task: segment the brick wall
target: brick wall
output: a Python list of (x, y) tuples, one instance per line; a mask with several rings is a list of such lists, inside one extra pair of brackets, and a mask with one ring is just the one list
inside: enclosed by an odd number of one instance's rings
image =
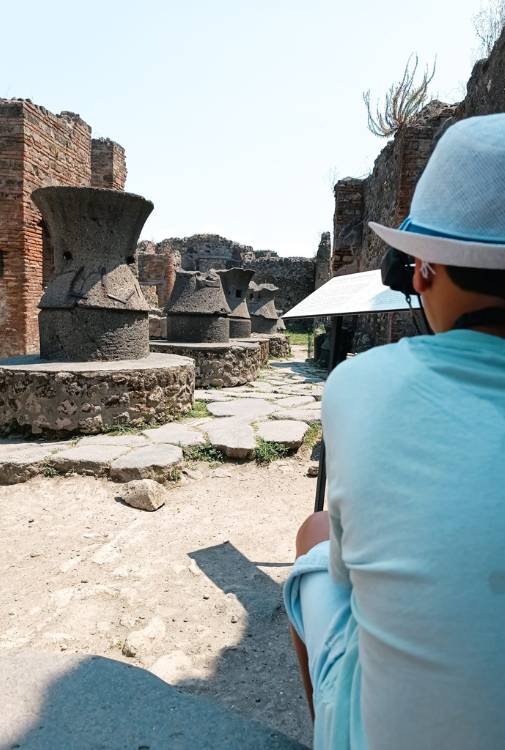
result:
[(92, 139), (91, 146), (91, 186), (99, 188), (107, 188), (119, 190), (124, 190), (127, 175), (125, 151), (120, 145), (109, 139), (102, 138), (98, 139)]
[(23, 134), (23, 105), (19, 102), (0, 102), (0, 251), (2, 255), (2, 275), (0, 279), (0, 356), (6, 356), (17, 353), (24, 338), (24, 320), (20, 310), (16, 313), (18, 306), (23, 302), (19, 299), (21, 282), (24, 275), (22, 226), (23, 220), (23, 155), (24, 151)]
[(0, 100), (0, 251), (3, 255), (3, 274), (0, 278), (0, 358), (38, 351), (38, 305), (44, 285), (51, 275), (53, 262), (50, 237), (31, 198), (32, 191), (39, 187), (50, 185), (86, 186), (91, 184), (91, 129), (77, 114), (66, 112), (56, 115), (28, 100)]
[(181, 257), (180, 252), (169, 247), (164, 247), (162, 242), (158, 245), (148, 242), (141, 242), (137, 254), (139, 277), (142, 287), (150, 287), (156, 291), (156, 302), (149, 294), (150, 301), (160, 308), (164, 307), (170, 296), (174, 286), (177, 269), (181, 267)]

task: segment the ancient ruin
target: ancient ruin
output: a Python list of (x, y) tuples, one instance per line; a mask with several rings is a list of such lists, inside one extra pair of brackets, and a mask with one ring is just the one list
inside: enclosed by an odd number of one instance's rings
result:
[(40, 354), (43, 359), (77, 361), (139, 359), (149, 355), (148, 328), (148, 304), (129, 266), (133, 263), (134, 249), (142, 227), (153, 208), (153, 204), (139, 196), (107, 189), (62, 187), (48, 187), (35, 190), (31, 197), (39, 209), (52, 241), (54, 256), (54, 273), (46, 288), (39, 305)]
[(276, 252), (269, 250), (257, 250), (217, 235), (204, 234), (181, 238), (169, 238), (157, 243), (145, 241), (138, 243), (138, 254), (139, 281), (143, 289), (154, 288), (159, 300), (158, 306), (163, 308), (172, 290), (177, 269), (206, 272), (210, 270), (229, 270), (233, 268), (246, 268), (254, 271), (256, 283), (269, 283), (279, 287), (277, 300), (279, 307), (285, 310), (290, 309), (314, 291), (316, 277), (326, 277), (329, 262), (326, 258), (296, 257), (280, 257)]
[(229, 318), (230, 330), (230, 338), (248, 338), (251, 334), (251, 319), (247, 303), (248, 288), (254, 274), (254, 270), (248, 269), (234, 268), (229, 270), (221, 270), (218, 272), (222, 283), (227, 302), (230, 308)]
[(271, 284), (256, 284), (253, 280), (249, 287), (248, 304), (251, 316), (252, 331), (255, 333), (270, 334), (275, 334), (277, 331), (277, 326), (279, 317), (275, 305), (275, 295), (279, 288)]
[(53, 251), (51, 238), (37, 208), (31, 199), (32, 192), (38, 188), (51, 185), (94, 186), (123, 190), (126, 178), (125, 152), (121, 146), (108, 139), (93, 139), (90, 126), (76, 113), (66, 112), (56, 115), (28, 100), (18, 99), (0, 99), (0, 330), (0, 358), (39, 352), (38, 321), (38, 306), (44, 287), (50, 279), (53, 269)]
[(230, 326), (228, 317), (230, 310), (226, 300), (220, 278), (216, 272), (211, 270), (207, 273), (194, 272), (179, 270), (171, 296), (165, 308), (167, 319), (167, 339), (174, 342), (201, 343), (227, 343), (229, 339), (229, 330)]
[(191, 408), (194, 389), (194, 366), (190, 359), (149, 353), (148, 305), (129, 266), (133, 263), (133, 253), (142, 227), (154, 205), (141, 197), (108, 189), (77, 187), (48, 187), (36, 190), (32, 198), (41, 211), (53, 247), (55, 272), (41, 300), (40, 325), (41, 355), (0, 361), (0, 431), (28, 430), (34, 434), (57, 435), (102, 432), (115, 425), (142, 425), (148, 422), (165, 422)]

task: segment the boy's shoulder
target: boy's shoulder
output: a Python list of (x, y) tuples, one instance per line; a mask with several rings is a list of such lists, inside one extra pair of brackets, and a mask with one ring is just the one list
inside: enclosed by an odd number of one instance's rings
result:
[(415, 350), (424, 343), (420, 340), (428, 337), (418, 337), (409, 339), (405, 338), (396, 343), (375, 347), (367, 351), (351, 357), (336, 367), (328, 378), (326, 390), (340, 389), (344, 386), (355, 389), (359, 388), (376, 389), (383, 383), (389, 384), (400, 376), (404, 378), (415, 369), (417, 362)]

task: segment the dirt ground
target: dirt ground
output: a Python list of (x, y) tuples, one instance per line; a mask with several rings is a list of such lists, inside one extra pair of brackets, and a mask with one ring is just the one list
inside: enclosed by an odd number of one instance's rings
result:
[(27, 483), (0, 489), (0, 653), (32, 650), (102, 655), (146, 667), (182, 690), (213, 698), (232, 710), (254, 718), (310, 745), (310, 723), (290, 642), (280, 591), (293, 559), (295, 530), (313, 507), (316, 480), (305, 476), (311, 459), (307, 448), (300, 455), (261, 467), (254, 464), (224, 464), (216, 468), (198, 465), (198, 473), (170, 491), (169, 502), (153, 514), (130, 508), (118, 500), (119, 486), (106, 480), (83, 477), (36, 478)]

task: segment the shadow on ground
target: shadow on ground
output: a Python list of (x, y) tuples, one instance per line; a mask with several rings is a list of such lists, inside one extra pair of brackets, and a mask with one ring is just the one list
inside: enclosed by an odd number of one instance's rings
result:
[(255, 718), (299, 741), (309, 744), (311, 739), (310, 721), (298, 669), (287, 626), (287, 618), (283, 607), (281, 587), (257, 567), (286, 567), (292, 563), (252, 562), (231, 544), (227, 542), (219, 545), (195, 551), (189, 554), (205, 575), (226, 594), (234, 594), (248, 613), (242, 639), (237, 645), (224, 649), (219, 658), (213, 676), (204, 680), (192, 679), (178, 683), (178, 687), (189, 692), (214, 698), (227, 707), (246, 716)]

